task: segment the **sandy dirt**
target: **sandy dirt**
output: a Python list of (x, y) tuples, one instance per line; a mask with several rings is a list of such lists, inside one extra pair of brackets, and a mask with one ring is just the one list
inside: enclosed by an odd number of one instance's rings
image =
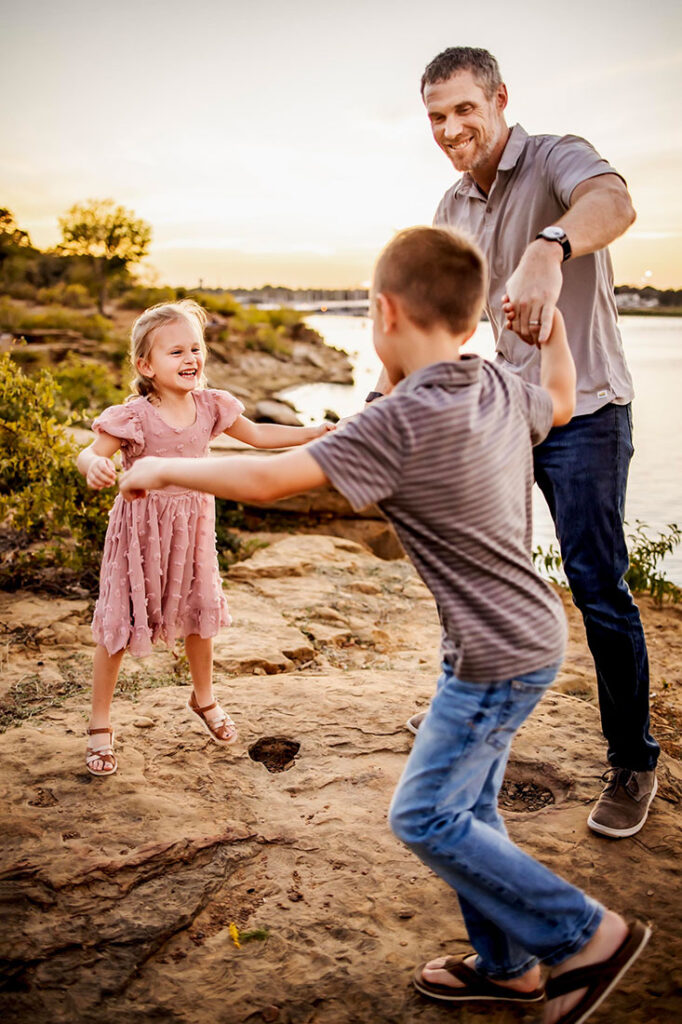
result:
[[(89, 602), (18, 593), (0, 595), (2, 830), (0, 870), (4, 908), (1, 943), (3, 1021), (60, 1024), (255, 1022), (350, 1024), (535, 1021), (541, 1010), (444, 1009), (415, 995), (409, 982), (415, 963), (436, 954), (466, 950), (466, 936), (453, 894), (391, 836), (386, 809), (412, 743), (403, 721), (415, 710), (426, 707), (435, 682), (439, 629), (433, 601), (406, 561), (382, 561), (351, 540), (319, 536), (290, 536), (232, 568), (226, 585), (235, 623), (216, 642), (216, 690), (241, 728), (236, 746), (219, 749), (191, 722), (184, 708), (189, 692), (185, 660), (161, 649), (145, 661), (126, 660), (113, 711), (120, 771), (106, 781), (90, 777), (83, 765), (90, 657)], [(594, 1019), (595, 1024), (672, 1024), (682, 1018), (682, 924), (680, 911), (682, 662), (682, 609), (641, 601), (653, 667), (653, 727), (663, 745), (659, 789), (646, 828), (631, 840), (612, 841), (590, 834), (585, 822), (605, 768), (592, 668), (579, 618), (566, 598), (572, 636), (561, 677), (516, 740), (502, 799), (510, 833), (525, 849), (615, 909), (651, 922), (655, 933), (646, 953)], [(236, 947), (229, 924), (254, 936)]]

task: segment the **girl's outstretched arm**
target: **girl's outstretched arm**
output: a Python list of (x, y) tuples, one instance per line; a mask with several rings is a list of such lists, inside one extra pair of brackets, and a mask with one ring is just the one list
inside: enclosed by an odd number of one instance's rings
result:
[(170, 459), (153, 457), (141, 458), (121, 477), (119, 487), (125, 499), (130, 500), (144, 497), (149, 490), (155, 490), (174, 485), (211, 493), (219, 497), (247, 503), (266, 503), (316, 488), (327, 482), (327, 478), (313, 456), (303, 449), (271, 457), (245, 456)]
[(326, 423), (309, 428), (265, 423), (256, 423), (241, 415), (224, 433), (257, 448), (282, 448), (295, 446), (306, 443), (323, 435), (330, 430), (334, 430), (334, 425)]
[(76, 460), (76, 465), (81, 474), (85, 476), (88, 486), (97, 490), (112, 486), (116, 483), (116, 469), (111, 458), (120, 447), (120, 440), (106, 433), (99, 433), (94, 441), (79, 453)]

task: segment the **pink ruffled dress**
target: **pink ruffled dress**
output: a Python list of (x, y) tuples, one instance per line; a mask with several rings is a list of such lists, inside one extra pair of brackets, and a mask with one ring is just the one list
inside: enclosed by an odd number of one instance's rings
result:
[[(172, 645), (176, 638), (194, 634), (209, 638), (231, 622), (219, 572), (215, 542), (215, 505), (213, 496), (173, 486), (129, 503), (118, 494), (110, 513), (103, 554), (99, 593), (92, 624), (94, 640), (112, 654), (126, 647), (135, 656), (147, 655), (157, 639)], [(229, 392), (207, 389), (193, 392), (197, 413), (194, 425), (176, 429), (165, 422), (156, 407), (142, 397), (120, 406), (109, 407), (93, 423), (93, 430), (108, 434), (120, 440), (124, 468), (129, 468), (140, 456), (191, 457), (207, 456), (209, 441), (233, 424), (245, 407)]]

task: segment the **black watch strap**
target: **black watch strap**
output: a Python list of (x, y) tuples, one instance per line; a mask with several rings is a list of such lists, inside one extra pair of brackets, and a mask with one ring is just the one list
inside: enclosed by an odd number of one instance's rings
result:
[(539, 232), (536, 236), (536, 240), (541, 239), (560, 244), (563, 252), (563, 263), (571, 257), (572, 253), (570, 242), (565, 232), (557, 226), (550, 226)]
[(366, 397), (365, 402), (366, 404), (371, 402), (379, 398), (384, 397), (383, 393), (376, 391), (370, 391)]

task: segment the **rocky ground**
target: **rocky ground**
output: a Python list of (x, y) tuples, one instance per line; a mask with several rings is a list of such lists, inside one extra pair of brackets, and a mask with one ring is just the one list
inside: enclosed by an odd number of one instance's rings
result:
[[(232, 568), (226, 586), (235, 622), (216, 642), (216, 690), (239, 724), (240, 740), (230, 749), (217, 748), (190, 722), (183, 706), (189, 693), (185, 659), (161, 650), (145, 661), (126, 661), (114, 711), (120, 771), (106, 781), (91, 777), (83, 767), (90, 653), (89, 602), (24, 594), (0, 595), (3, 628), (0, 755), (2, 759), (2, 1020), (65, 1024), (129, 1022), (344, 1024), (533, 1021), (539, 1010), (445, 1009), (418, 998), (409, 985), (414, 964), (432, 954), (465, 949), (466, 938), (455, 900), (446, 887), (393, 839), (386, 822), (387, 806), (412, 742), (402, 723), (413, 710), (427, 705), (437, 671), (438, 621), (431, 598), (406, 561), (383, 561), (349, 539), (291, 535)], [(653, 923), (653, 942), (619, 989), (594, 1017), (595, 1024), (672, 1024), (682, 1017), (682, 926), (679, 909), (682, 682), (682, 610), (642, 603), (654, 671), (653, 721), (664, 748), (659, 791), (644, 832), (629, 841), (602, 840), (586, 829), (587, 810), (600, 790), (603, 750), (590, 661), (578, 619), (567, 600), (572, 639), (559, 681), (517, 738), (502, 799), (511, 835), (529, 851), (612, 906)]]

